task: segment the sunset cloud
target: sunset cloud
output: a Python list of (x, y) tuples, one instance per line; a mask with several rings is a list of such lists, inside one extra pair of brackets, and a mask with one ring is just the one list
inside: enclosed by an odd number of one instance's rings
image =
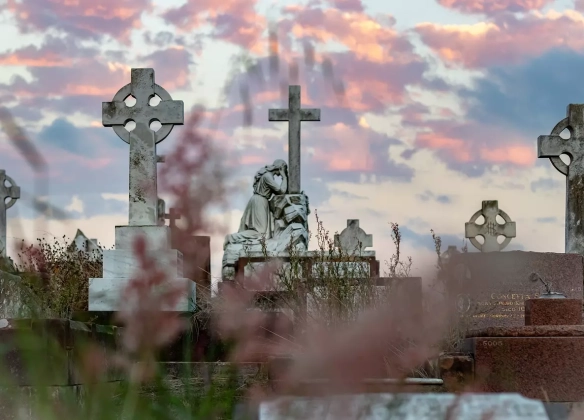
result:
[(79, 38), (90, 39), (100, 39), (106, 34), (125, 43), (129, 42), (130, 31), (142, 27), (141, 14), (152, 10), (151, 0), (79, 0), (73, 1), (51, 0), (7, 0), (7, 8), (13, 15), (20, 29), (25, 32), (36, 32), (43, 33), (49, 30), (56, 30)]
[(469, 14), (485, 14), (490, 15), (503, 12), (508, 12), (515, 13), (541, 9), (547, 5), (552, 3), (556, 0), (438, 0), (438, 3), (445, 7), (463, 12)]
[(179, 7), (169, 9), (162, 15), (165, 20), (185, 32), (190, 32), (208, 25), (212, 28), (212, 35), (217, 38), (246, 48), (252, 52), (261, 53), (265, 47), (260, 41), (263, 32), (266, 28), (266, 20), (264, 16), (258, 14), (255, 9), (257, 0), (224, 0), (220, 1), (210, 0), (188, 0), (185, 4)]
[(520, 63), (527, 59), (536, 57), (553, 48), (568, 48), (577, 51), (584, 51), (584, 39), (581, 35), (584, 30), (584, 16), (571, 10), (562, 13), (552, 12), (545, 14), (533, 13), (520, 18), (513, 15), (507, 15), (496, 19), (492, 22), (469, 25), (443, 25), (427, 22), (416, 25), (415, 30), (420, 36), (423, 42), (433, 50), (445, 63), (473, 69), (497, 65), (507, 65)]

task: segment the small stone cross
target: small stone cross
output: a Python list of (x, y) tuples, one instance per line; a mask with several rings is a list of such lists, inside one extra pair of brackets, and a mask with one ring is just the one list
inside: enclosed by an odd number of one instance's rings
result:
[(373, 239), (371, 234), (366, 234), (364, 230), (360, 228), (358, 219), (347, 219), (347, 226), (340, 234), (336, 234), (334, 238), (335, 247), (336, 246), (346, 252), (352, 253), (360, 251), (373, 246), (372, 239)]
[[(476, 248), (482, 252), (491, 252), (500, 251), (505, 248), (516, 235), (516, 225), (504, 211), (499, 209), (497, 200), (482, 201), (482, 209), (476, 212), (465, 225), (465, 236)], [(484, 216), (485, 222), (482, 226), (475, 223), (480, 216)], [(499, 224), (496, 219), (497, 216), (501, 216), (505, 222), (504, 224)], [(479, 235), (484, 237), (484, 243), (480, 244), (476, 238)], [(506, 237), (502, 243), (498, 243), (498, 235)]]
[(176, 224), (175, 222), (176, 220), (180, 220), (181, 216), (175, 208), (170, 208), (169, 213), (165, 214), (164, 217), (169, 220), (169, 226), (172, 228), (176, 228)]
[(301, 121), (320, 121), (320, 109), (301, 109), (301, 90), (299, 85), (289, 85), (289, 109), (269, 109), (269, 121), (289, 121), (288, 156), (289, 173), (288, 186), (288, 194), (297, 194), (301, 193)]
[[(183, 101), (174, 101), (166, 90), (154, 82), (154, 70), (150, 68), (132, 68), (131, 73), (131, 83), (124, 86), (115, 95), (112, 102), (102, 102), (102, 122), (105, 127), (113, 127), (116, 134), (130, 146), (129, 197), (129, 225), (134, 226), (156, 225), (158, 220), (157, 209), (157, 163), (160, 159), (156, 154), (156, 144), (164, 140), (170, 133), (174, 125), (182, 125), (184, 121), (184, 106)], [(155, 121), (159, 121), (162, 126), (158, 131), (154, 131), (150, 128), (150, 124)], [(131, 95), (137, 102), (132, 106), (127, 106), (124, 101)], [(132, 131), (126, 130), (125, 125), (130, 121), (134, 121), (136, 125)], [(150, 100), (156, 95), (162, 100), (156, 105), (150, 105)]]
[[(0, 254), (2, 257), (6, 257), (7, 239), (6, 241), (7, 223), (6, 211), (15, 204), (16, 200), (20, 198), (20, 187), (18, 187), (13, 179), (6, 174), (5, 170), (0, 170), (0, 248)], [(10, 201), (6, 202), (6, 198), (10, 198)]]
[[(575, 253), (584, 255), (584, 124), (584, 104), (570, 104), (567, 109), (567, 117), (560, 121), (552, 130), (550, 135), (543, 135), (538, 137), (538, 158), (549, 158), (553, 166), (561, 173), (566, 176), (566, 194), (565, 235), (565, 253)], [(563, 153), (569, 155), (571, 160), (569, 165), (565, 164), (560, 157)], [(569, 129), (570, 139), (563, 139), (560, 135), (564, 129)]]

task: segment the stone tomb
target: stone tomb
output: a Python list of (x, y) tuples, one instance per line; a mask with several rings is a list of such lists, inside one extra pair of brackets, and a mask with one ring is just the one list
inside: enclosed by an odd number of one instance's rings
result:
[(473, 253), (452, 254), (445, 275), (449, 304), (454, 306), (458, 314), (464, 321), (464, 327), (468, 329), (482, 329), (490, 327), (511, 327), (524, 325), (524, 304), (525, 300), (537, 297), (546, 290), (540, 282), (534, 282), (531, 278), (533, 272), (541, 277), (554, 291), (563, 293), (567, 298), (582, 299), (583, 271), (584, 258), (580, 255), (515, 251), (507, 252)]
[(258, 420), (298, 419), (313, 420), (344, 419), (383, 420), (387, 419), (414, 420), (461, 420), (478, 419), (501, 420), (548, 420), (550, 417), (543, 402), (525, 398), (516, 394), (466, 394), (460, 395), (441, 393), (398, 393), (394, 394), (383, 393), (379, 394), (343, 395), (315, 398), (300, 398), (284, 397), (268, 402), (260, 403)]

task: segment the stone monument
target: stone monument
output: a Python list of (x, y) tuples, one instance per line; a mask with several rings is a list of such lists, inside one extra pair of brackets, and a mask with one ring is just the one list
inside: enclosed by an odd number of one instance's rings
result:
[[(165, 272), (167, 282), (178, 282), (185, 291), (184, 298), (173, 308), (166, 308), (173, 311), (189, 311), (194, 309), (195, 283), (189, 279), (183, 277), (183, 257), (181, 252), (171, 248), (170, 227), (159, 225), (159, 202), (157, 194), (157, 163), (161, 160), (156, 154), (156, 145), (169, 135), (174, 125), (181, 125), (184, 121), (184, 102), (173, 100), (166, 90), (154, 82), (154, 70), (149, 68), (131, 69), (131, 83), (124, 86), (115, 95), (112, 102), (103, 102), (102, 107), (102, 121), (104, 126), (113, 128), (115, 133), (130, 146), (129, 197), (129, 225), (115, 227), (115, 249), (103, 251), (103, 277), (90, 279), (89, 296), (89, 311), (114, 311), (120, 308), (120, 294), (131, 278), (139, 272), (140, 263), (133, 250), (134, 241), (140, 236), (145, 237), (148, 257), (158, 263), (158, 267)], [(155, 131), (149, 127), (155, 121), (161, 122), (161, 128)], [(136, 101), (132, 106), (126, 105), (125, 100), (132, 95)], [(130, 121), (136, 122), (135, 128), (129, 132), (125, 125)], [(156, 106), (150, 102), (157, 95), (161, 100)]]
[[(7, 222), (6, 211), (16, 203), (16, 200), (20, 198), (20, 189), (12, 178), (6, 174), (5, 170), (0, 170), (0, 244), (0, 257), (6, 257), (7, 242), (6, 238), (7, 226)], [(10, 201), (6, 202), (6, 198), (10, 198)]]
[[(482, 252), (495, 252), (500, 251), (505, 248), (516, 235), (516, 225), (504, 211), (499, 209), (497, 200), (491, 200), (489, 201), (483, 201), (481, 210), (474, 213), (469, 222), (465, 223), (465, 236), (476, 248)], [(481, 216), (484, 216), (485, 222), (480, 225), (476, 224), (476, 220)], [(502, 217), (505, 223), (499, 224), (496, 219), (498, 216)], [(484, 239), (483, 245), (475, 238), (481, 235)], [(502, 243), (498, 243), (498, 235), (506, 237)]]
[[(253, 194), (248, 203), (241, 220), (238, 232), (226, 236), (224, 244), (224, 252), (222, 264), (222, 279), (227, 280), (234, 280), (237, 263), (241, 258), (250, 256), (260, 258), (265, 257), (264, 251), (271, 257), (287, 256), (291, 246), (296, 252), (306, 252), (308, 245), (308, 216), (310, 212), (308, 198), (301, 189), (300, 125), (301, 121), (320, 121), (320, 109), (301, 109), (300, 86), (289, 86), (289, 109), (269, 109), (269, 121), (289, 121), (288, 163), (280, 159), (275, 160), (272, 165), (267, 165), (257, 171), (253, 181)], [(278, 177), (282, 178), (280, 182), (276, 181)]]
[[(567, 109), (567, 117), (557, 123), (549, 135), (538, 136), (538, 158), (548, 158), (554, 167), (566, 177), (566, 203), (565, 226), (566, 231), (565, 240), (565, 252), (584, 255), (584, 211), (584, 198), (582, 191), (584, 180), (584, 167), (583, 163), (584, 153), (584, 104), (570, 104)], [(571, 160), (569, 165), (565, 164), (560, 157), (563, 153), (570, 156)], [(571, 136), (567, 139), (563, 139), (560, 135), (567, 128)]]

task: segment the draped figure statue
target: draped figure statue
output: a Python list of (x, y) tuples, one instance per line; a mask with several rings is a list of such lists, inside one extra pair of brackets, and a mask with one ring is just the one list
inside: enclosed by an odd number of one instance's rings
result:
[[(277, 158), (272, 164), (263, 168), (256, 172), (253, 185), (253, 194), (248, 202), (241, 219), (239, 228), (237, 233), (230, 234), (225, 238), (224, 249), (228, 244), (249, 243), (256, 243), (262, 238), (267, 239), (271, 239), (274, 231), (273, 222), (273, 216), (270, 211), (269, 202), (273, 195), (279, 195), (286, 194), (288, 185), (287, 165), (285, 161)], [(282, 176), (281, 184), (276, 181), (275, 176)]]

